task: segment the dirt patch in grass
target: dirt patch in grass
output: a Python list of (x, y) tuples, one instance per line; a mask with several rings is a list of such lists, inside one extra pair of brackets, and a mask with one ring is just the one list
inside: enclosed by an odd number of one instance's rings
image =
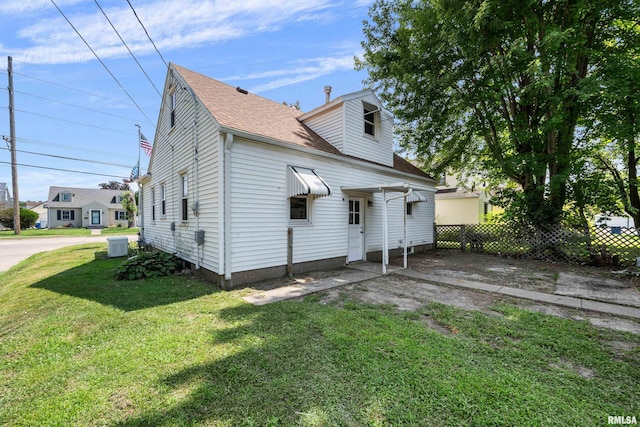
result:
[[(501, 316), (493, 309), (498, 305), (507, 303), (528, 310), (551, 315), (562, 318), (588, 322), (595, 326), (620, 331), (625, 331), (640, 334), (640, 321), (583, 310), (579, 310), (550, 304), (544, 304), (486, 292), (457, 288), (442, 284), (436, 284), (405, 277), (400, 274), (392, 274), (386, 276), (329, 290), (322, 293), (319, 298), (319, 302), (323, 304), (342, 304), (346, 301), (353, 300), (372, 304), (391, 305), (402, 311), (415, 311), (433, 302), (439, 303), (467, 310), (479, 311), (492, 316)], [(436, 325), (432, 325), (434, 330), (440, 330)], [(421, 261), (428, 262), (425, 256)], [(488, 283), (496, 283), (488, 280), (483, 280)]]

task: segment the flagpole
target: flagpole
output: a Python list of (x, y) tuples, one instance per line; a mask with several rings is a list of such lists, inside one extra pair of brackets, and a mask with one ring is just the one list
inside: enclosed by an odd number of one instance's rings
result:
[(140, 152), (141, 148), (141, 127), (139, 124), (135, 124), (135, 125), (138, 129), (138, 143), (137, 141), (138, 147), (138, 164), (137, 162), (138, 168), (138, 178), (140, 175), (140, 160), (141, 156)]

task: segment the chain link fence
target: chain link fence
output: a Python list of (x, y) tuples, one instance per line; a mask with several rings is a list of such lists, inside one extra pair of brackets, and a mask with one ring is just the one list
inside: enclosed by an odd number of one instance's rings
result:
[(635, 228), (613, 227), (590, 227), (589, 231), (573, 230), (561, 227), (545, 229), (529, 229), (500, 224), (474, 224), (470, 225), (435, 225), (436, 247), (440, 249), (454, 249), (465, 251), (513, 256), (522, 258), (603, 266), (617, 266), (626, 267), (636, 264), (636, 258), (640, 257), (640, 238)]

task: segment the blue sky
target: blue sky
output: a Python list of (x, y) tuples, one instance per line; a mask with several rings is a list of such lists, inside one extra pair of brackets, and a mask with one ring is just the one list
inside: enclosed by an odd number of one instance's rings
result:
[[(332, 85), (334, 97), (362, 89), (366, 73), (354, 71), (354, 57), (361, 54), (362, 24), (372, 0), (238, 0), (179, 0), (53, 0), (64, 14), (59, 12), (51, 0), (0, 1), (0, 81), (0, 135), (9, 136), (7, 57), (13, 57), (19, 192), (19, 200), (46, 200), (50, 185), (98, 188), (99, 183), (127, 178), (138, 158), (137, 123), (148, 140), (153, 140), (160, 103), (160, 97), (167, 69), (136, 17), (134, 10), (165, 60), (253, 92), (278, 102), (299, 100), (303, 111), (309, 111), (325, 102), (324, 85)], [(11, 184), (10, 154), (3, 140), (0, 149), (0, 182)], [(105, 13), (144, 70), (138, 66), (106, 18)], [(108, 68), (103, 66), (63, 16), (68, 19)], [(142, 173), (146, 171), (148, 159), (142, 152)]]

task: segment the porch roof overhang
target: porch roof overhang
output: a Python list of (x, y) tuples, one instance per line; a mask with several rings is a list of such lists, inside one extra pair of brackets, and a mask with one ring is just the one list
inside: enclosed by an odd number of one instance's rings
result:
[[(388, 202), (395, 199), (404, 198), (404, 204), (403, 229), (404, 268), (408, 268), (407, 251), (407, 240), (406, 203), (427, 202), (427, 198), (416, 190), (433, 192), (435, 194), (435, 188), (426, 187), (405, 182), (393, 182), (393, 183), (359, 186), (342, 186), (341, 190), (345, 192), (353, 192), (382, 193), (384, 201), (382, 208), (382, 270), (385, 275), (389, 261), (389, 239), (388, 235), (389, 231), (387, 208)], [(387, 196), (388, 193), (401, 193), (398, 194)]]
[(435, 192), (435, 188), (417, 185), (405, 182), (392, 182), (394, 183), (375, 184), (360, 186), (342, 186), (341, 190), (345, 192), (359, 192), (376, 193), (383, 192), (388, 193), (395, 192), (406, 193), (410, 190)]

